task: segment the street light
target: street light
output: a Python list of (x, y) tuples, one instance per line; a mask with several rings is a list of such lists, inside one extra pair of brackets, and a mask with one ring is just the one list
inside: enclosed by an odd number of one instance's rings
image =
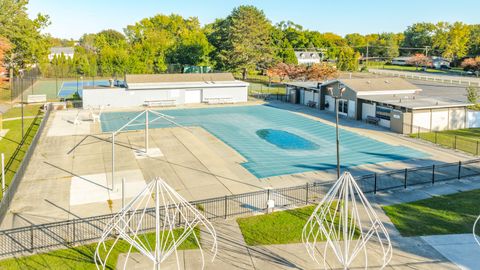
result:
[(20, 79), (21, 85), (20, 84), (21, 100), (21, 124), (22, 139), (21, 141), (23, 145), (24, 129), (24, 101), (23, 92), (24, 82), (23, 83), (24, 76), (24, 70), (19, 70)]
[(340, 85), (338, 93), (335, 95), (332, 87), (328, 87), (327, 89), (329, 93), (335, 100), (335, 104), (336, 124), (336, 149), (337, 169), (337, 179), (341, 178), (340, 177), (340, 163), (339, 142), (339, 127), (338, 129), (339, 123), (339, 111), (338, 107), (339, 105), (338, 98), (339, 100), (342, 96), (346, 89), (344, 86)]

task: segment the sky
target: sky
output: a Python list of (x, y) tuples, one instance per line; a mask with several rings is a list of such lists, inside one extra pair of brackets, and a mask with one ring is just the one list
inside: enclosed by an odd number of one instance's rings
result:
[(30, 0), (28, 7), (29, 14), (33, 19), (39, 12), (50, 16), (51, 24), (44, 32), (49, 33), (54, 37), (78, 39), (85, 33), (96, 33), (105, 29), (113, 29), (121, 31), (128, 25), (133, 24), (143, 18), (153, 16), (157, 14), (178, 14), (184, 17), (198, 17), (202, 25), (213, 22), (217, 18), (224, 18), (236, 7), (240, 5), (253, 5), (263, 10), (269, 19), (274, 23), (289, 20), (301, 25), (308, 29), (323, 32), (332, 32), (343, 35), (350, 33), (360, 33), (403, 32), (407, 26), (416, 22), (461, 21), (470, 24), (480, 24), (480, 17), (478, 13), (480, 6), (480, 0), (401, 0), (302, 0), (259, 0), (255, 1), (225, 0), (184, 0), (180, 1), (152, 0)]

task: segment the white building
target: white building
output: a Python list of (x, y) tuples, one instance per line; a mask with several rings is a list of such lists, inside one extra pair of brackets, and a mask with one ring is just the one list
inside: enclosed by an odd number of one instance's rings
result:
[(298, 64), (304, 64), (308, 65), (317, 64), (321, 62), (321, 58), (319, 54), (320, 53), (314, 52), (300, 51), (296, 51), (294, 52), (297, 59)]
[(48, 56), (49, 60), (51, 61), (55, 56), (59, 57), (62, 55), (67, 58), (69, 59), (73, 59), (74, 55), (74, 47), (54, 47), (50, 48), (50, 53)]
[(246, 102), (248, 98), (248, 83), (241, 81), (235, 80), (231, 73), (206, 73), (202, 74), (163, 74), (141, 75), (125, 75), (125, 83), (115, 86), (109, 86), (87, 88), (83, 90), (83, 108), (91, 107), (108, 106), (112, 108), (127, 107), (134, 107), (147, 105), (152, 106), (173, 106), (186, 104), (205, 103), (213, 104)]

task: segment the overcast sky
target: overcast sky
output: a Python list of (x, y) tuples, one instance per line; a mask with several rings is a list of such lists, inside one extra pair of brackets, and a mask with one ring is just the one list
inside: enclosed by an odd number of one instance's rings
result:
[(83, 33), (95, 33), (105, 29), (114, 29), (122, 31), (124, 27), (146, 17), (150, 17), (158, 13), (167, 14), (175, 13), (187, 17), (198, 17), (203, 25), (228, 15), (234, 7), (246, 4), (254, 5), (263, 10), (269, 19), (274, 23), (284, 20), (290, 20), (302, 25), (308, 29), (324, 32), (334, 32), (341, 35), (356, 32), (360, 33), (401, 32), (409, 25), (415, 22), (460, 21), (470, 24), (480, 24), (480, 0), (405, 0), (401, 1), (391, 0), (307, 0), (303, 1), (279, 0), (246, 1), (234, 0), (196, 0), (169, 1), (161, 0), (31, 0), (28, 6), (31, 17), (40, 12), (49, 15), (51, 19), (51, 24), (45, 31), (56, 37), (78, 39)]

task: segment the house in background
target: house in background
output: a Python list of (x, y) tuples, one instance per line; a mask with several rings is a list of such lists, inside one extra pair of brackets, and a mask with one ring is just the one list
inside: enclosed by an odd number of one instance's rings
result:
[(124, 82), (115, 84), (100, 86), (87, 87), (83, 89), (83, 108), (107, 106), (111, 108), (133, 107), (146, 106), (172, 106), (203, 103), (211, 104), (232, 103), (247, 102), (248, 98), (248, 83), (236, 80), (231, 73), (206, 73), (202, 74), (190, 73), (184, 74), (157, 74), (135, 75), (125, 75)]
[(303, 64), (308, 65), (317, 64), (321, 62), (321, 58), (318, 52), (300, 51), (294, 51), (298, 64)]
[[(433, 56), (431, 57), (427, 57), (429, 58), (429, 62), (426, 67), (437, 69), (441, 69), (450, 67), (450, 62), (449, 60), (442, 57), (437, 56)], [(391, 64), (393, 65), (404, 66), (408, 66), (412, 65), (408, 62), (414, 57), (410, 56), (403, 56), (399, 57), (393, 58)]]
[(379, 125), (398, 133), (408, 134), (427, 130), (435, 131), (466, 128), (470, 127), (470, 118), (475, 116), (470, 114), (468, 110), (469, 103), (440, 96), (420, 95), (422, 89), (401, 78), (368, 78), (364, 79), (341, 79), (316, 83), (310, 82), (308, 84), (304, 82), (300, 83), (290, 82), (286, 84), (286, 92), (289, 102), (306, 105), (315, 104), (316, 109), (335, 112), (335, 99), (331, 96), (329, 88), (336, 94), (344, 86), (346, 90), (339, 101), (339, 114), (343, 117), (361, 121), (374, 120)]
[(53, 47), (51, 48), (50, 49), (50, 53), (48, 56), (49, 60), (51, 61), (55, 56), (59, 57), (62, 55), (69, 59), (73, 59), (74, 55), (74, 47)]

